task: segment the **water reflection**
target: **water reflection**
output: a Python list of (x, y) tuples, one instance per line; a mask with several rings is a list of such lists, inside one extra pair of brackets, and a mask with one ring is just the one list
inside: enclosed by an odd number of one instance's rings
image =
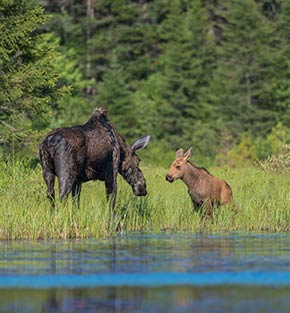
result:
[(21, 312), (25, 313), (42, 312), (57, 312), (66, 313), (79, 312), (83, 313), (94, 312), (167, 312), (245, 312), (289, 312), (289, 289), (277, 288), (256, 288), (246, 287), (232, 288), (228, 287), (208, 288), (170, 287), (163, 288), (111, 288), (51, 290), (28, 290), (24, 291), (16, 290), (5, 291), (0, 293), (1, 312)]
[(5, 242), (0, 242), (0, 275), (45, 275), (74, 274), (83, 275), (103, 273), (186, 272), (232, 271), (250, 270), (257, 271), (267, 271), (271, 270), (290, 271), (290, 260), (289, 255), (290, 239), (289, 235), (272, 235), (267, 237), (253, 236), (208, 236), (186, 235), (136, 235), (119, 237), (111, 239), (50, 242), (46, 241), (30, 242), (25, 241)]
[[(208, 235), (174, 234), (148, 235), (136, 234), (109, 239), (70, 241), (17, 241), (0, 243), (0, 312), (199, 312), (203, 311), (218, 312), (258, 312), (290, 312), (289, 298), (290, 288), (290, 236), (286, 234), (260, 235), (232, 235), (222, 236)], [(212, 286), (210, 282), (218, 282)], [(271, 283), (271, 279), (277, 283)]]

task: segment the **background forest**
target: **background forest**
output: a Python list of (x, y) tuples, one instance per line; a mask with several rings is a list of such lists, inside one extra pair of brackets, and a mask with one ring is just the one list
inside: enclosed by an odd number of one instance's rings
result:
[(0, 0), (0, 143), (2, 158), (36, 159), (39, 139), (50, 129), (85, 122), (95, 107), (103, 106), (108, 109), (110, 118), (129, 142), (145, 134), (151, 134), (151, 145), (142, 153), (151, 163), (169, 165), (176, 149), (193, 147), (195, 163), (205, 166), (216, 164), (240, 165), (248, 161), (265, 158), (277, 152), (280, 146), (290, 141), (290, 1), (274, 0), (135, 0)]

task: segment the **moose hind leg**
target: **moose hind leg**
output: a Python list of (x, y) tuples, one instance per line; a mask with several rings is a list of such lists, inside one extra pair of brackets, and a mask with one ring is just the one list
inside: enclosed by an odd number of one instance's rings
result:
[(59, 189), (60, 201), (61, 201), (68, 196), (69, 193), (71, 192), (73, 183), (68, 179), (62, 178), (60, 179), (59, 180)]
[(59, 185), (59, 193), (60, 201), (61, 201), (68, 196), (68, 194), (72, 191), (72, 187), (74, 183), (76, 180), (76, 175), (67, 169), (63, 169), (58, 175)]
[(43, 175), (45, 182), (47, 186), (47, 197), (50, 201), (52, 206), (54, 206), (55, 198), (54, 184), (55, 182), (55, 175), (49, 171), (47, 170), (43, 170)]
[(73, 155), (70, 154), (66, 155), (66, 153), (60, 153), (58, 156), (59, 162), (56, 170), (58, 178), (59, 184), (59, 193), (60, 201), (61, 201), (68, 196), (68, 194), (72, 191), (72, 187), (77, 177), (77, 169), (76, 171), (77, 166), (73, 159)]

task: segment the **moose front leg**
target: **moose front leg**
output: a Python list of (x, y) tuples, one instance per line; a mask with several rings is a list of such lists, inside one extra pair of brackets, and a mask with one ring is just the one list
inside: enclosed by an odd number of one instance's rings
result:
[(75, 182), (72, 187), (72, 194), (73, 204), (78, 206), (76, 207), (79, 209), (80, 207), (80, 196), (82, 184), (79, 182), (80, 183)]
[(121, 229), (120, 221), (117, 222), (117, 217), (115, 212), (115, 208), (117, 192), (117, 178), (118, 172), (119, 158), (118, 151), (117, 149), (113, 149), (111, 157), (111, 162), (108, 162), (107, 167), (105, 171), (105, 183), (107, 200), (108, 202), (111, 214), (111, 220), (113, 221), (113, 225), (117, 225), (116, 227), (116, 231), (120, 233)]
[(115, 212), (116, 197), (117, 193), (117, 183), (113, 181), (105, 181), (106, 191), (106, 195), (110, 210), (111, 219), (112, 225), (116, 226), (116, 232), (121, 232), (121, 224), (118, 220), (117, 216)]
[(111, 214), (114, 215), (114, 211), (116, 202), (117, 188), (117, 182), (112, 179), (110, 179), (105, 181), (106, 192), (106, 196), (109, 206)]

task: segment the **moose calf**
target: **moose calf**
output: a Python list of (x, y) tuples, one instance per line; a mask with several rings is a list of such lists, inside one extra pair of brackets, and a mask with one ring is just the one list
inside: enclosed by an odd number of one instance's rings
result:
[(165, 179), (171, 183), (178, 179), (182, 179), (185, 184), (187, 185), (189, 194), (197, 211), (202, 205), (205, 209), (206, 217), (212, 217), (212, 209), (213, 205), (227, 204), (232, 201), (232, 191), (228, 183), (221, 179), (212, 175), (204, 168), (198, 167), (188, 161), (192, 154), (192, 147), (186, 152), (184, 154), (183, 149), (176, 150), (176, 158), (173, 162)]

